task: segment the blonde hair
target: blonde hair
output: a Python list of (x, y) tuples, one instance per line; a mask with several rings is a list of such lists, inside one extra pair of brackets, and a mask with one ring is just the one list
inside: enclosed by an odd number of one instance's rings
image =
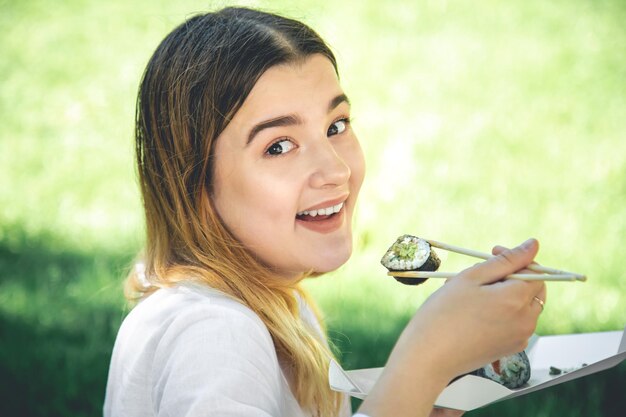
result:
[(133, 300), (144, 297), (159, 288), (172, 286), (178, 282), (192, 280), (222, 291), (251, 309), (260, 317), (272, 336), (277, 354), (290, 368), (294, 395), (302, 407), (320, 416), (338, 415), (342, 396), (330, 389), (327, 378), (328, 364), (333, 355), (326, 342), (299, 317), (298, 295), (309, 299), (296, 281), (290, 282), (278, 277), (234, 237), (221, 221), (211, 201), (215, 141), (228, 122), (237, 111), (258, 79), (268, 68), (281, 63), (301, 60), (314, 53), (322, 53), (336, 66), (336, 60), (328, 47), (314, 31), (300, 22), (272, 14), (244, 8), (227, 8), (217, 12), (194, 16), (175, 29), (160, 44), (147, 65), (138, 94), (135, 131), (138, 174), (146, 218), (146, 245), (143, 258), (147, 283), (133, 272), (126, 281), (126, 295)]

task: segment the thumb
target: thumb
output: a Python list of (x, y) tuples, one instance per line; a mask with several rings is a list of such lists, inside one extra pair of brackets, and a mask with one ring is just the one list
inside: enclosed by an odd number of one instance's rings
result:
[(485, 261), (465, 270), (461, 274), (470, 278), (482, 284), (487, 284), (501, 280), (505, 276), (516, 272), (526, 267), (532, 262), (538, 251), (539, 246), (537, 240), (531, 238), (520, 245), (512, 249), (498, 248), (497, 255)]

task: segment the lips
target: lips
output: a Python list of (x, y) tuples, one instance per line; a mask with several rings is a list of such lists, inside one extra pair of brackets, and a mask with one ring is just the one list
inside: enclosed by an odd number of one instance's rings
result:
[(312, 220), (318, 217), (318, 220), (322, 220), (332, 215), (340, 212), (344, 205), (342, 201), (341, 203), (318, 209), (313, 209), (307, 210), (300, 212), (296, 215), (298, 219), (307, 220)]
[(321, 233), (329, 233), (341, 227), (343, 223), (345, 210), (344, 209), (347, 196), (324, 202), (296, 214), (296, 223), (301, 226), (313, 231)]

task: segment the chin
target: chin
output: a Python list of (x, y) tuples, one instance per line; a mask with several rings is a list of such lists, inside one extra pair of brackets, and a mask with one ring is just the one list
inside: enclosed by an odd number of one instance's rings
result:
[(313, 269), (316, 273), (324, 273), (333, 271), (337, 269), (346, 263), (349, 259), (351, 255), (352, 251), (352, 247), (350, 244), (349, 247), (344, 248), (339, 251), (334, 251), (324, 254), (323, 258), (317, 264)]

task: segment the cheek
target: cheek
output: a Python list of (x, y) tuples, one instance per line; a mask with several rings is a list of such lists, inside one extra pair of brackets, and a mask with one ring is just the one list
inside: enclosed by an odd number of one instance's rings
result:
[(248, 226), (245, 224), (254, 200), (249, 183), (249, 179), (242, 175), (244, 171), (232, 161), (223, 158), (216, 167), (213, 189), (214, 192), (213, 197), (215, 207), (219, 216), (226, 227), (240, 239), (241, 230), (244, 230)]
[[(282, 219), (291, 216), (292, 206), (295, 200), (293, 186), (289, 181), (291, 177), (284, 175), (278, 176), (271, 173), (261, 173), (262, 170), (255, 170), (248, 166), (248, 170), (238, 170), (220, 181), (221, 193), (218, 194), (218, 210), (221, 216), (228, 224), (231, 229), (252, 228), (256, 230), (268, 227), (273, 220)], [(255, 175), (249, 175), (253, 171), (258, 173)]]

